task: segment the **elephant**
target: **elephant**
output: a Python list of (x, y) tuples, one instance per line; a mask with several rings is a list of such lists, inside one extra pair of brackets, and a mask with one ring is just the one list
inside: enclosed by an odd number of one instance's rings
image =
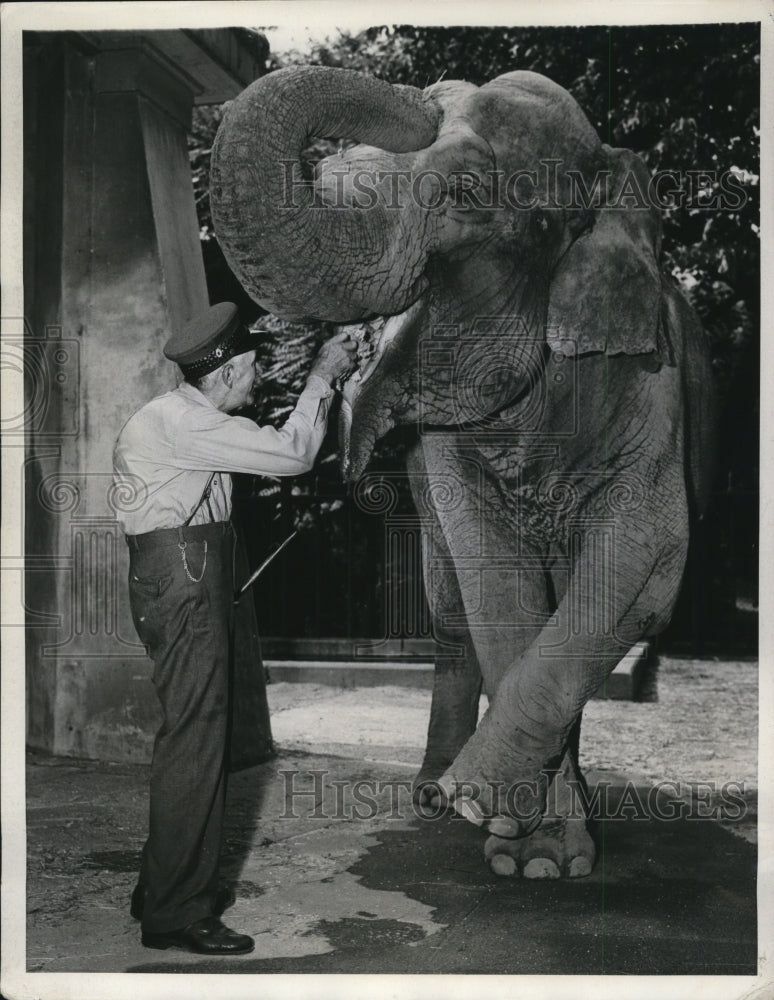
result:
[[(596, 862), (592, 826), (576, 802), (585, 787), (577, 756), (583, 706), (635, 643), (655, 637), (669, 622), (682, 580), (691, 520), (702, 515), (710, 487), (714, 400), (711, 365), (702, 325), (672, 278), (661, 270), (661, 213), (649, 194), (650, 174), (638, 155), (603, 143), (570, 93), (541, 74), (516, 69), (481, 86), (445, 79), (422, 90), (339, 68), (301, 66), (278, 70), (254, 82), (226, 107), (212, 151), (210, 190), (214, 229), (235, 276), (261, 307), (286, 319), (329, 321), (356, 332), (362, 347), (359, 367), (343, 384), (340, 423), (342, 470), (347, 481), (357, 482), (367, 468), (376, 442), (395, 426), (415, 425), (406, 472), (422, 523), (424, 580), (437, 644), (426, 754), (414, 787), (420, 807), (452, 808), (483, 830), (485, 859), (496, 874), (540, 878), (585, 877)], [(341, 141), (339, 149), (318, 163), (311, 179), (302, 174), (299, 161), (314, 136)], [(479, 722), (481, 689), (490, 703)]]

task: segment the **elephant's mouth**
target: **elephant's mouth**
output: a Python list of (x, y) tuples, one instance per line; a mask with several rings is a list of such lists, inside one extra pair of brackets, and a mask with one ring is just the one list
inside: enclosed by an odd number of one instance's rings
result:
[(412, 308), (405, 312), (391, 317), (375, 317), (368, 321), (339, 327), (340, 330), (347, 330), (358, 342), (358, 367), (346, 381), (343, 387), (343, 396), (350, 401), (377, 368), (388, 346), (395, 339)]
[[(341, 467), (344, 478), (351, 481), (357, 479), (367, 464), (375, 443), (395, 424), (394, 400), (390, 398), (389, 386), (394, 382), (388, 377), (380, 378), (377, 390), (370, 381), (377, 369), (390, 367), (390, 357), (399, 351), (406, 334), (424, 307), (423, 295), (406, 310), (392, 316), (381, 316), (355, 324), (342, 325), (338, 329), (345, 330), (358, 341), (358, 367), (342, 386), (342, 401), (339, 425)], [(353, 419), (357, 410), (357, 420)]]

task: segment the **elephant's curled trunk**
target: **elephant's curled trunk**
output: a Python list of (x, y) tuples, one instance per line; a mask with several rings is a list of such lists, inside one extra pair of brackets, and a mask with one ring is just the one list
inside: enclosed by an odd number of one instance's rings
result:
[(288, 318), (312, 317), (342, 322), (356, 320), (371, 314), (399, 312), (416, 298), (425, 261), (423, 242), (412, 229), (417, 223), (417, 212), (393, 210), (382, 202), (368, 208), (315, 203), (310, 187), (300, 184), (299, 155), (313, 136), (347, 137), (397, 154), (422, 148), (435, 141), (440, 117), (439, 108), (416, 88), (397, 86), (353, 72), (316, 67), (297, 67), (276, 71), (254, 82), (227, 107), (213, 147), (211, 169), (211, 201), (215, 231), (230, 266), (247, 291), (266, 308)]

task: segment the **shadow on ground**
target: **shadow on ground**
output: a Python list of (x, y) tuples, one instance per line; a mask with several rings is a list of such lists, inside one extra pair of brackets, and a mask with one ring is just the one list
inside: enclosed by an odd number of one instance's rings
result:
[[(27, 755), (27, 892), (8, 908), (8, 921), (22, 922), (27, 908), (27, 970), (31, 972), (628, 974), (752, 975), (756, 974), (756, 819), (757, 671), (754, 663), (662, 660), (658, 668), (658, 694), (639, 703), (592, 701), (586, 708), (581, 751), (591, 788), (610, 787), (610, 804), (601, 831), (599, 861), (590, 877), (576, 881), (528, 881), (496, 878), (483, 863), (484, 834), (461, 819), (445, 815), (435, 821), (417, 819), (410, 807), (410, 784), (422, 755), (429, 711), (429, 693), (387, 687), (348, 691), (317, 685), (276, 684), (270, 687), (274, 736), (283, 748), (279, 758), (231, 776), (221, 874), (237, 889), (237, 903), (225, 918), (229, 926), (256, 937), (253, 955), (208, 960), (185, 952), (154, 952), (141, 947), (139, 926), (127, 912), (147, 826), (148, 765)], [(708, 816), (724, 788), (738, 791), (739, 816), (665, 821), (627, 807), (624, 791), (664, 783), (677, 785), (694, 815)], [(365, 816), (351, 809), (359, 783), (404, 786), (410, 808), (392, 810), (390, 792), (377, 795)], [(346, 802), (339, 816), (336, 796), (342, 788)]]
[(375, 844), (347, 871), (369, 889), (398, 892), (431, 908), (438, 931), (428, 934), (416, 924), (382, 919), (369, 912), (338, 920), (319, 919), (310, 933), (325, 935), (332, 949), (327, 953), (286, 958), (178, 962), (172, 957), (131, 966), (132, 972), (343, 973), (388, 973), (752, 975), (756, 974), (756, 849), (708, 820), (686, 819), (670, 822), (637, 819), (609, 820), (601, 825), (599, 863), (590, 877), (575, 881), (534, 881), (499, 879), (482, 865), (482, 834), (463, 820), (446, 815), (432, 822), (413, 819), (407, 829), (382, 829)]

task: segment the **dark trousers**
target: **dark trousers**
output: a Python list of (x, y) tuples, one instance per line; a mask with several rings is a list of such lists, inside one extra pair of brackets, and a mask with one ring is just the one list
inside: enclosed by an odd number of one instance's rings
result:
[(220, 523), (159, 531), (127, 538), (130, 554), (129, 588), (132, 616), (139, 636), (154, 663), (153, 682), (161, 705), (163, 721), (155, 740), (151, 770), (149, 832), (143, 855), (140, 881), (146, 892), (142, 926), (148, 932), (163, 932), (178, 929), (211, 914), (217, 885), (226, 787), (229, 684), (229, 666), (233, 627), (233, 573), (234, 533), (229, 523)]

